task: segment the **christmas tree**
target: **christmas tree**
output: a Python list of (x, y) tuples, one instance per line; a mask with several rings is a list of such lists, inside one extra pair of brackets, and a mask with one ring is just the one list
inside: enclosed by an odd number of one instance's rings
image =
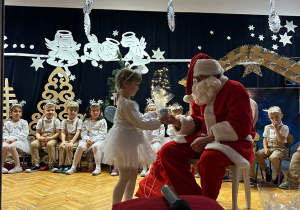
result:
[(169, 82), (167, 74), (168, 73), (168, 69), (164, 67), (161, 69), (159, 69), (155, 71), (153, 76), (151, 88), (152, 89), (157, 86), (159, 86), (165, 90), (168, 91), (170, 89)]

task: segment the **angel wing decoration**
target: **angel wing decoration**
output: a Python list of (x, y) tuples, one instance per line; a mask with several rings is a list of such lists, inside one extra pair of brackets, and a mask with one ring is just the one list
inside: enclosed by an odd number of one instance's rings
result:
[(169, 27), (172, 32), (174, 32), (175, 28), (175, 11), (173, 5), (172, 0), (170, 0), (170, 3), (169, 1), (167, 11), (168, 23)]

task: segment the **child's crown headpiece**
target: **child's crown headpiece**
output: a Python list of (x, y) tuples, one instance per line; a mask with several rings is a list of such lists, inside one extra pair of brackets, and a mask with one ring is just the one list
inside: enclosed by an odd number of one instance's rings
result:
[(97, 101), (93, 99), (89, 101), (90, 105), (93, 106), (101, 106), (102, 103), (103, 105), (103, 101), (99, 99), (98, 101)]
[(16, 99), (16, 102), (14, 103), (12, 103), (11, 108), (16, 107), (14, 106), (19, 106), (23, 107), (26, 103), (27, 102), (23, 100), (19, 103)]
[(45, 102), (46, 102), (45, 106), (48, 106), (50, 105), (57, 106), (55, 105), (59, 102), (58, 101), (57, 99), (53, 100), (52, 100), (48, 98), (47, 98)]
[(280, 107), (278, 106), (273, 106), (268, 109), (264, 109), (262, 110), (268, 113), (268, 114), (273, 113), (282, 113)]
[(152, 106), (156, 106), (155, 101), (154, 103), (154, 99), (149, 98), (145, 100), (147, 101), (147, 107)]
[(72, 99), (67, 100), (69, 101), (68, 106), (73, 105), (77, 105), (77, 106), (81, 104), (83, 102), (81, 101), (83, 100), (79, 99), (76, 100)]
[(179, 110), (184, 108), (180, 105), (181, 104), (175, 103), (173, 104), (168, 108), (173, 111), (175, 110)]

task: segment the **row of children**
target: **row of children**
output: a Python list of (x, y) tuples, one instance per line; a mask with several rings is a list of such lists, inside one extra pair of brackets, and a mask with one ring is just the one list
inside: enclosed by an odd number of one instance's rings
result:
[[(43, 148), (48, 153), (49, 159), (49, 167), (52, 172), (70, 174), (74, 173), (83, 153), (93, 150), (96, 167), (92, 174), (97, 175), (101, 173), (101, 160), (103, 155), (100, 149), (103, 145), (107, 131), (107, 125), (105, 120), (101, 118), (100, 103), (92, 101), (88, 108), (83, 122), (77, 116), (79, 109), (79, 104), (73, 100), (67, 106), (68, 119), (66, 119), (61, 122), (54, 117), (55, 111), (55, 104), (51, 102), (46, 103), (43, 112), (45, 117), (38, 121), (36, 128), (36, 139), (29, 145), (27, 138), (29, 132), (28, 128), (28, 124), (26, 120), (21, 119), (23, 110), (23, 104), (16, 103), (11, 106), (10, 113), (11, 119), (5, 122), (3, 129), (3, 134), (2, 173), (16, 173), (22, 171), (17, 150), (18, 149), (30, 154), (32, 158), (32, 167), (25, 172), (32, 172), (40, 170), (40, 164), (39, 149)], [(145, 137), (149, 142), (156, 153), (162, 146), (166, 142), (172, 139), (175, 134), (170, 127), (166, 130), (169, 137), (165, 138), (165, 128), (163, 124), (159, 129), (144, 131)], [(8, 150), (10, 151), (14, 160), (15, 167), (8, 171), (4, 166)], [(178, 103), (174, 103), (170, 108), (170, 112), (174, 115), (183, 114), (183, 109)], [(152, 111), (157, 111), (157, 106), (153, 103), (149, 103), (145, 109), (145, 113)], [(57, 168), (55, 153), (55, 148), (58, 144), (59, 152), (59, 162)], [(147, 165), (143, 165), (143, 170), (140, 175), (144, 176), (150, 171), (147, 171)], [(112, 175), (118, 175), (117, 169), (112, 171)], [(73, 162), (73, 149), (76, 149)], [(61, 144), (57, 140), (60, 135)], [(79, 140), (81, 135), (82, 140)]]

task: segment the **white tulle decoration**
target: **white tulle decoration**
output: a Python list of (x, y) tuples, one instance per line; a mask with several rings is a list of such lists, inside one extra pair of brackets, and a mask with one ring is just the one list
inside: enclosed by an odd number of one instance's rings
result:
[(275, 11), (275, 0), (270, 0), (270, 6), (269, 23), (269, 27), (272, 32), (275, 33), (279, 32), (279, 31), (281, 27), (280, 23), (280, 19), (278, 15)]
[(92, 7), (94, 0), (85, 0), (83, 8), (84, 18), (84, 28), (86, 36), (89, 36), (90, 34), (91, 27), (91, 23), (89, 15), (91, 13)]
[(155, 86), (151, 91), (151, 97), (156, 105), (159, 109), (165, 108), (167, 103), (175, 96), (173, 94), (169, 93), (158, 85), (159, 86)]

